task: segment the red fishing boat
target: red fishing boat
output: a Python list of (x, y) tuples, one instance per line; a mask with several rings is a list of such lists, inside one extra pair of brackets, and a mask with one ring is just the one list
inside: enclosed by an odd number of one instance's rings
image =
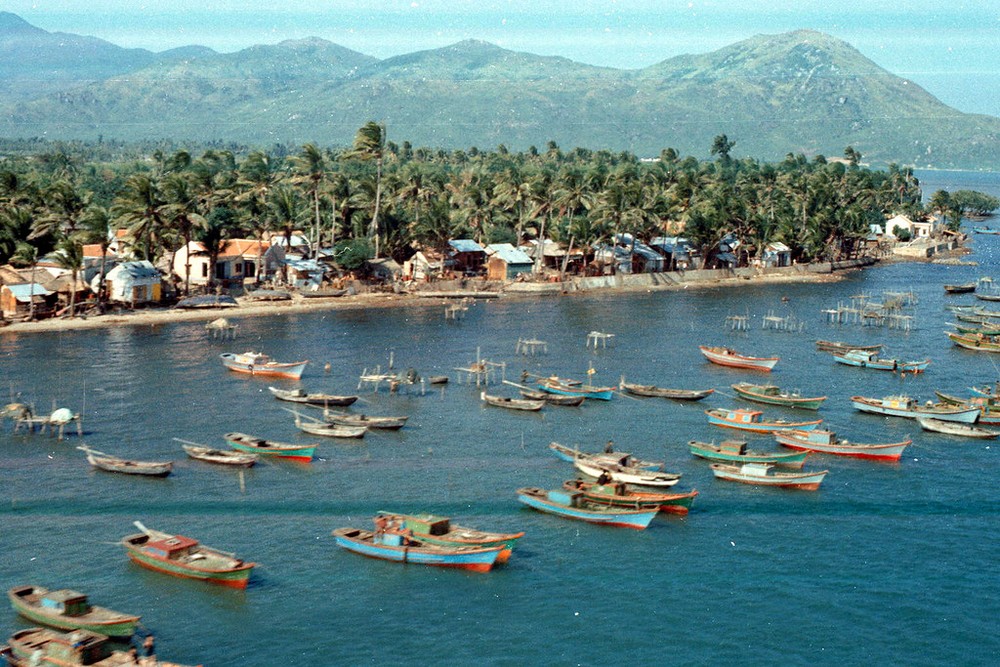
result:
[(756, 370), (770, 372), (780, 359), (777, 357), (754, 357), (741, 354), (729, 348), (718, 346), (699, 346), (700, 352), (711, 362), (723, 366)]

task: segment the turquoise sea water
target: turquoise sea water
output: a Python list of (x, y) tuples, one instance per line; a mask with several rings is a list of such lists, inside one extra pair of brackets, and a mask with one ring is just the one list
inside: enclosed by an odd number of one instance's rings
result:
[[(996, 664), (1000, 659), (996, 474), (1000, 444), (924, 433), (913, 422), (856, 413), (848, 397), (905, 392), (926, 401), (936, 388), (957, 394), (1000, 377), (995, 358), (953, 348), (945, 337), (948, 303), (974, 302), (970, 295), (946, 297), (940, 285), (997, 273), (1000, 237), (974, 237), (976, 267), (899, 264), (863, 271), (842, 282), (496, 301), (473, 304), (462, 322), (446, 321), (439, 306), (241, 319), (236, 343), (211, 340), (199, 323), (24, 336), (0, 335), (1, 386), (46, 410), (54, 404), (84, 411), (87, 445), (134, 458), (176, 460), (175, 475), (161, 481), (89, 471), (74, 435), (65, 441), (0, 432), (0, 582), (5, 588), (24, 583), (83, 589), (99, 604), (141, 614), (164, 659), (209, 665), (455, 664), (593, 664), (627, 660), (635, 664)], [(834, 431), (854, 441), (915, 440), (898, 465), (814, 455), (806, 467), (831, 471), (816, 493), (761, 489), (713, 480), (707, 464), (688, 455), (689, 439), (718, 440), (735, 434), (707, 426), (703, 409), (737, 404), (729, 384), (757, 378), (829, 398), (819, 414)], [(266, 386), (294, 382), (247, 378), (224, 371), (217, 354), (251, 347), (285, 360), (311, 359), (300, 386), (330, 393), (354, 393), (360, 373), (394, 357), (396, 368), (452, 376), (452, 384), (424, 395), (364, 394), (354, 411), (411, 415), (406, 429), (368, 435), (359, 445), (324, 441), (312, 465), (266, 463), (247, 471), (242, 493), (237, 473), (186, 460), (175, 437), (222, 446), (222, 434), (236, 429), (279, 440), (307, 442)], [(677, 490), (699, 489), (688, 517), (659, 517), (643, 532), (596, 527), (532, 512), (516, 503), (518, 486), (556, 487), (574, 475), (546, 446), (553, 440), (595, 449), (608, 440), (684, 474)], [(372, 561), (336, 548), (329, 531), (342, 525), (368, 526), (375, 510), (438, 512), (483, 529), (527, 531), (509, 563), (486, 575)], [(507, 365), (508, 379), (526, 371), (583, 377), (592, 365), (595, 383), (629, 381), (685, 388), (716, 387), (716, 394), (696, 404), (627, 397), (527, 415), (481, 406), (477, 388), (458, 384), (455, 369), (478, 355)], [(247, 591), (233, 591), (148, 572), (129, 563), (117, 541), (134, 530), (132, 521), (187, 535), (260, 563)], [(826, 323), (820, 311), (858, 295), (910, 289), (920, 297), (911, 333)], [(933, 359), (928, 372), (916, 378), (840, 366), (813, 348), (816, 338), (887, 344), (893, 356)], [(771, 376), (721, 368), (705, 363), (696, 346), (707, 342), (782, 358)], [(763, 331), (762, 318), (771, 312), (804, 321), (804, 332)], [(526, 358), (513, 354), (519, 336), (548, 340), (548, 353)], [(595, 330), (617, 334), (608, 349), (587, 349), (586, 333)], [(0, 638), (27, 624), (9, 610), (0, 612)], [(750, 315), (751, 331), (733, 334), (723, 324), (730, 314)], [(751, 436), (755, 449), (776, 447), (766, 436)], [(795, 417), (805, 414), (768, 407), (767, 414)]]

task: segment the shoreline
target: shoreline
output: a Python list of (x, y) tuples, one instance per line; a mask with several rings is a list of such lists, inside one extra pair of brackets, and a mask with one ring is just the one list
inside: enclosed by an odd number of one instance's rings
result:
[[(448, 290), (432, 283), (424, 296), (420, 290), (404, 293), (370, 292), (327, 298), (306, 298), (296, 295), (289, 301), (239, 301), (239, 306), (223, 308), (184, 309), (152, 307), (128, 312), (70, 318), (54, 318), (30, 322), (14, 322), (0, 328), (0, 336), (6, 335), (98, 329), (119, 326), (153, 326), (178, 322), (212, 321), (223, 317), (236, 325), (241, 318), (368, 308), (427, 307), (443, 307), (470, 291), (465, 288)], [(792, 274), (764, 274), (749, 276), (740, 275), (658, 284), (616, 284), (584, 289), (569, 289), (569, 284), (524, 283), (520, 285), (540, 285), (540, 290), (500, 289), (498, 296), (504, 299), (526, 299), (553, 298), (605, 292), (630, 292), (673, 291), (691, 289), (713, 289), (725, 287), (788, 283), (822, 283), (842, 280), (845, 272), (817, 273), (803, 271)], [(456, 295), (443, 296), (450, 290)], [(564, 285), (563, 289), (556, 289), (554, 285)]]

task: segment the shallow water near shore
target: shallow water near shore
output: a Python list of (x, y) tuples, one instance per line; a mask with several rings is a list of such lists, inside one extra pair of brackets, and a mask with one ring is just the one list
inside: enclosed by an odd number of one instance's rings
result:
[[(845, 664), (995, 664), (1000, 657), (1000, 588), (996, 579), (998, 443), (925, 433), (912, 421), (859, 414), (850, 407), (849, 396), (903, 393), (928, 401), (936, 389), (959, 395), (1000, 377), (996, 358), (957, 349), (945, 337), (948, 303), (975, 303), (973, 295), (945, 296), (940, 286), (998, 273), (1000, 238), (974, 236), (974, 266), (895, 264), (859, 272), (843, 282), (489, 301), (473, 304), (461, 321), (447, 321), (440, 306), (305, 314), (242, 320), (236, 342), (211, 340), (200, 322), (0, 337), (0, 388), (47, 411), (54, 405), (84, 412), (85, 443), (99, 450), (147, 460), (175, 459), (175, 474), (162, 481), (90, 471), (73, 435), (61, 442), (44, 435), (13, 435), (8, 421), (0, 434), (0, 579), (6, 588), (25, 583), (82, 590), (97, 604), (141, 614), (164, 659), (209, 665), (316, 665), (413, 662), (441, 664), (595, 664), (626, 657), (630, 663)], [(843, 438), (876, 443), (914, 438), (899, 465), (813, 455), (805, 467), (831, 471), (818, 493), (765, 489), (713, 480), (708, 465), (687, 453), (689, 439), (718, 441), (738, 434), (707, 426), (703, 409), (737, 405), (730, 383), (759, 380), (829, 398), (817, 414)], [(371, 434), (355, 445), (323, 440), (313, 464), (264, 463), (240, 474), (186, 459), (174, 437), (223, 447), (223, 433), (242, 431), (281, 441), (306, 442), (267, 385), (354, 394), (363, 369), (385, 368), (391, 355), (396, 369), (452, 376), (448, 386), (394, 396), (363, 390), (353, 412), (410, 415), (403, 431)], [(550, 440), (595, 450), (607, 441), (684, 474), (676, 489), (700, 491), (688, 517), (658, 517), (646, 532), (602, 528), (539, 514), (518, 505), (515, 492), (521, 486), (559, 487), (574, 471), (549, 453)], [(368, 527), (376, 510), (430, 511), (485, 530), (526, 530), (509, 563), (486, 575), (372, 561), (335, 548), (330, 532), (341, 525)], [(697, 404), (625, 397), (528, 414), (481, 406), (477, 387), (457, 383), (458, 371), (478, 357), (506, 363), (505, 378), (518, 381), (521, 371), (583, 378), (592, 366), (595, 384), (629, 382), (718, 391)], [(182, 533), (259, 563), (247, 591), (233, 591), (147, 572), (129, 563), (117, 541), (134, 530), (134, 519), (161, 530)], [(879, 301), (884, 292), (912, 290), (918, 298), (911, 332), (827, 323), (822, 312), (864, 292)], [(926, 374), (905, 376), (841, 366), (815, 350), (815, 339), (888, 344), (887, 356), (933, 360)], [(217, 355), (252, 348), (284, 360), (310, 359), (301, 383), (227, 373)], [(773, 374), (759, 374), (711, 366), (698, 352), (698, 344), (725, 344), (748, 354), (782, 357)], [(784, 333), (761, 328), (765, 315), (794, 316), (805, 330)], [(515, 355), (518, 338), (545, 339), (549, 351), (535, 356)], [(0, 614), (0, 638), (28, 625), (9, 610)], [(750, 331), (733, 333), (724, 323), (728, 315), (749, 315)], [(605, 349), (585, 346), (591, 330), (616, 334)], [(765, 414), (793, 418), (816, 414), (765, 407)], [(749, 436), (755, 450), (778, 449), (768, 437)], [(491, 385), (490, 392), (515, 396), (514, 387)]]

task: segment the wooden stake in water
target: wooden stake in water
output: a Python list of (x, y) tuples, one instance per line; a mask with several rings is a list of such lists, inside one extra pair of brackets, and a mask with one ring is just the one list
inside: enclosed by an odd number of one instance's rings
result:
[(245, 494), (246, 490), (245, 481), (245, 475), (243, 470), (239, 470), (239, 483), (241, 494)]

